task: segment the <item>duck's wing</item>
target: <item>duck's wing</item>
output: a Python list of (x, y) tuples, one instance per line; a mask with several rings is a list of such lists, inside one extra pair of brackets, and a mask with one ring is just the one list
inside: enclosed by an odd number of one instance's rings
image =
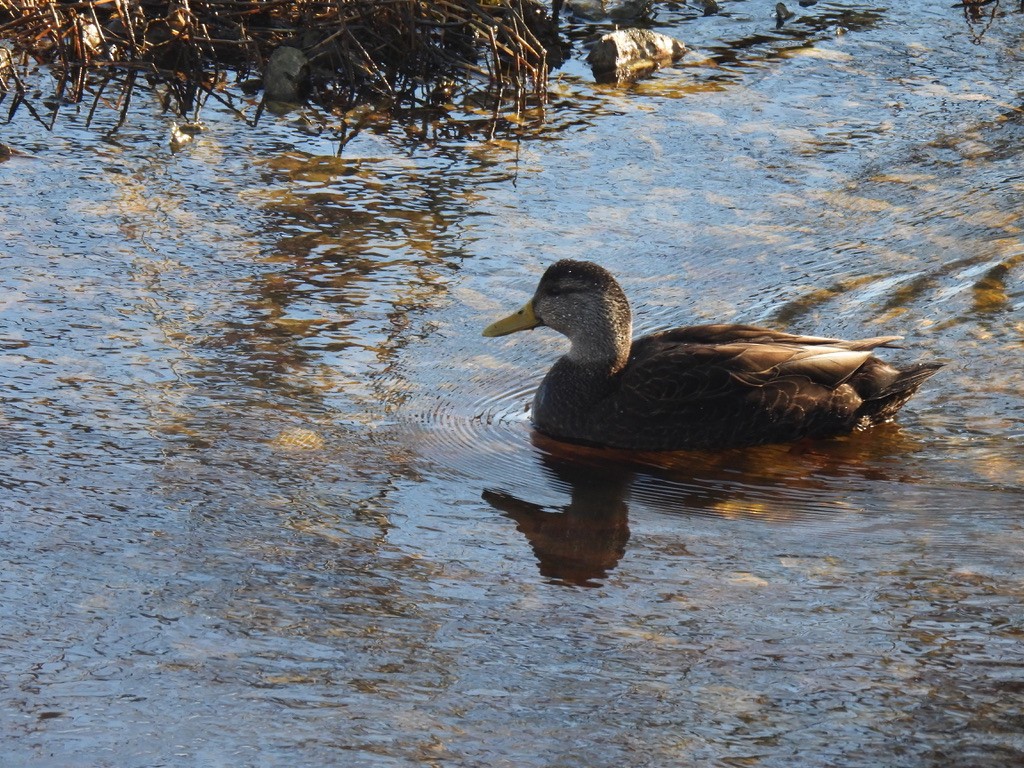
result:
[(619, 391), (638, 403), (671, 407), (691, 406), (721, 398), (730, 398), (737, 401), (755, 393), (781, 386), (794, 390), (832, 391), (850, 379), (871, 357), (870, 349), (823, 343), (799, 344), (787, 339), (780, 342), (739, 342), (712, 344), (680, 340), (674, 331), (639, 340), (634, 346), (629, 363), (619, 376)]
[(796, 335), (758, 326), (735, 324), (710, 324), (672, 329), (653, 334), (638, 340), (634, 345), (634, 353), (638, 346), (648, 342), (663, 343), (722, 345), (736, 343), (759, 344), (783, 344), (803, 346), (827, 345), (856, 350), (868, 350), (880, 347), (895, 347), (901, 336), (884, 336), (853, 340), (843, 340), (832, 338)]

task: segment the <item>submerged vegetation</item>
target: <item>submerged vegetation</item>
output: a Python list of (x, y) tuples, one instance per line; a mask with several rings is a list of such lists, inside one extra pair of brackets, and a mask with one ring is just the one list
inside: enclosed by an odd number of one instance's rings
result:
[[(521, 108), (529, 99), (543, 101), (547, 87), (548, 53), (542, 40), (552, 32), (552, 22), (546, 8), (533, 0), (263, 0), (89, 0), (82, 2), (56, 2), (52, 0), (0, 0), (0, 41), (9, 41), (0, 50), (0, 104), (5, 104), (8, 120), (21, 106), (51, 126), (62, 104), (86, 104), (90, 122), (99, 107), (115, 108), (119, 126), (125, 119), (133, 94), (139, 86), (160, 90), (165, 108), (183, 116), (195, 115), (207, 98), (216, 98), (237, 109), (226, 85), (235, 81), (254, 94), (274, 52), (285, 47), (301, 52), (303, 59), (303, 95), (334, 112), (369, 103), (382, 110), (440, 104), (457, 94), (482, 93)], [(38, 65), (47, 65), (53, 77), (53, 91), (45, 96), (29, 83)]]

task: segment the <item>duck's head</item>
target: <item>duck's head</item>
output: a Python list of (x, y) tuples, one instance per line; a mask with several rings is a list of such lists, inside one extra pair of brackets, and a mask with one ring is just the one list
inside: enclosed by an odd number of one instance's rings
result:
[(606, 270), (594, 263), (562, 259), (549, 267), (543, 276), (532, 298), (517, 312), (488, 326), (483, 331), (484, 336), (495, 337), (544, 325), (563, 334), (574, 343), (569, 356), (582, 362), (604, 360), (610, 357), (617, 361), (627, 356), (631, 337), (631, 312), (625, 295), (613, 276)]

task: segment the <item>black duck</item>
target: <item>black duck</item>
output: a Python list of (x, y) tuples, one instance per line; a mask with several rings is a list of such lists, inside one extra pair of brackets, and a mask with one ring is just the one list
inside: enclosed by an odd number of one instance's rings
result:
[(555, 439), (632, 450), (719, 449), (833, 436), (889, 420), (942, 364), (925, 362), (899, 370), (874, 356), (870, 350), (893, 345), (899, 335), (848, 341), (795, 335), (750, 325), (713, 324), (662, 331), (632, 341), (631, 312), (625, 294), (608, 270), (589, 262), (562, 260), (547, 269), (530, 301), (516, 313), (485, 328), (484, 336), (497, 336), (545, 325), (569, 337), (572, 347), (549, 370), (534, 397), (532, 416), (536, 429)]

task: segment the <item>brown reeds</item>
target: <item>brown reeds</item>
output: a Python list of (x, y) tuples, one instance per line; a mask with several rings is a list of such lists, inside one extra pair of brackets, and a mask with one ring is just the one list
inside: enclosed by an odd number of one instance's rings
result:
[(546, 93), (547, 51), (541, 40), (550, 29), (550, 18), (538, 0), (157, 0), (0, 0), (0, 38), (9, 48), (0, 47), (0, 102), (8, 98), (8, 119), (22, 104), (41, 117), (29, 96), (27, 79), (40, 64), (47, 66), (55, 79), (51, 103), (81, 103), (91, 98), (89, 120), (102, 104), (115, 108), (123, 123), (133, 92), (139, 85), (162, 86), (167, 107), (187, 117), (210, 97), (231, 103), (224, 82), (262, 74), (272, 52), (282, 44), (299, 49), (308, 57), (310, 98), (329, 108), (343, 110), (367, 101), (381, 108), (405, 108), (443, 102), (457, 93), (483, 91), (521, 106), (531, 99), (542, 102)]

